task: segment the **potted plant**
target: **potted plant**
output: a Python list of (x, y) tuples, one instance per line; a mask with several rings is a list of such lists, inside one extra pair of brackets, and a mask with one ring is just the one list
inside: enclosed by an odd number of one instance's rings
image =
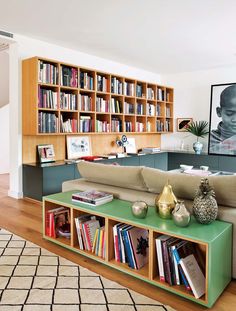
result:
[(203, 148), (203, 144), (200, 142), (199, 141), (199, 137), (204, 137), (209, 133), (208, 122), (206, 121), (193, 121), (186, 127), (186, 131), (192, 134), (197, 137), (197, 141), (193, 143), (193, 148), (196, 154), (201, 154), (202, 148)]

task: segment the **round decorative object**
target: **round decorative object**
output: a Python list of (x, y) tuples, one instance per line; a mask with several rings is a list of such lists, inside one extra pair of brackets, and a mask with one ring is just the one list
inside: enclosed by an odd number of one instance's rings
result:
[(142, 201), (137, 201), (133, 203), (131, 207), (132, 214), (137, 218), (145, 218), (147, 214), (148, 208), (148, 206), (146, 202)]
[(175, 207), (176, 202), (177, 204), (177, 199), (174, 194), (172, 190), (172, 186), (167, 183), (164, 187), (164, 188), (160, 196), (156, 198), (155, 202), (156, 206), (156, 210), (159, 214), (160, 217), (163, 218), (167, 219), (172, 217), (172, 212)]
[(122, 135), (121, 140), (123, 144), (127, 142), (127, 136), (126, 135)]
[(198, 142), (193, 143), (193, 148), (196, 154), (201, 154), (203, 148), (203, 144), (201, 142), (197, 141)]
[(217, 217), (218, 211), (218, 207), (217, 202), (215, 198), (215, 193), (213, 189), (209, 184), (209, 182), (207, 178), (201, 178), (201, 183), (198, 190), (193, 202), (193, 213), (197, 221), (202, 224), (209, 224), (214, 221)]
[(188, 226), (191, 219), (191, 217), (190, 213), (187, 209), (184, 204), (184, 201), (178, 201), (172, 213), (172, 217), (175, 224), (180, 227), (184, 227)]

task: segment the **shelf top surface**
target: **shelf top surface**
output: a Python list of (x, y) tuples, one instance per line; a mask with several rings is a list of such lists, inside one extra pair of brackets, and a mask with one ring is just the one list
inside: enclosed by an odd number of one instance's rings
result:
[(190, 226), (184, 228), (178, 227), (175, 225), (172, 219), (163, 219), (158, 216), (154, 207), (150, 206), (149, 207), (146, 219), (139, 219), (134, 217), (131, 212), (131, 208), (132, 202), (115, 199), (111, 202), (98, 206), (92, 206), (81, 203), (74, 203), (71, 198), (73, 193), (80, 192), (75, 190), (75, 191), (64, 192), (43, 197), (43, 200), (50, 201), (59, 205), (63, 205), (84, 211), (84, 212), (93, 213), (97, 215), (114, 219), (119, 222), (130, 223), (136, 226), (140, 226), (149, 228), (165, 234), (175, 235), (184, 238), (203, 242), (204, 243), (209, 243), (213, 241), (224, 231), (233, 226), (229, 223), (221, 221), (215, 221), (209, 225), (202, 225), (196, 222), (196, 221), (192, 215)]

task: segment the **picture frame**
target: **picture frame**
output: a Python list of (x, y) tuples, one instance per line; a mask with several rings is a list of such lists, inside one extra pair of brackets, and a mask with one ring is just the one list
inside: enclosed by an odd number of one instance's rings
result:
[(39, 144), (41, 145), (37, 145), (38, 154), (40, 163), (56, 162), (55, 161), (55, 157), (54, 146), (51, 144)]
[(215, 84), (211, 86), (210, 108), (209, 123), (208, 153), (209, 154), (219, 155), (236, 156), (236, 82), (232, 82), (234, 83)]
[(137, 149), (135, 141), (135, 138), (129, 137), (127, 138), (127, 142), (128, 144), (126, 146), (126, 153), (131, 154), (135, 154), (137, 153)]
[(85, 156), (91, 156), (91, 146), (90, 137), (86, 136), (67, 136), (67, 159), (71, 160), (74, 159), (78, 159)]
[(189, 123), (191, 123), (193, 120), (193, 118), (177, 118), (177, 131), (180, 132), (186, 132), (186, 128), (188, 127)]

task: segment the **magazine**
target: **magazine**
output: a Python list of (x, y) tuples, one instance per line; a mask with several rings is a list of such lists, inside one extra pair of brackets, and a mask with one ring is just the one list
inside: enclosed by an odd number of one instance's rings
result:
[(95, 190), (88, 190), (90, 191), (86, 191), (72, 194), (72, 201), (77, 202), (85, 203), (86, 204), (95, 205), (95, 206), (99, 205), (112, 201), (113, 197), (113, 194), (108, 193)]

